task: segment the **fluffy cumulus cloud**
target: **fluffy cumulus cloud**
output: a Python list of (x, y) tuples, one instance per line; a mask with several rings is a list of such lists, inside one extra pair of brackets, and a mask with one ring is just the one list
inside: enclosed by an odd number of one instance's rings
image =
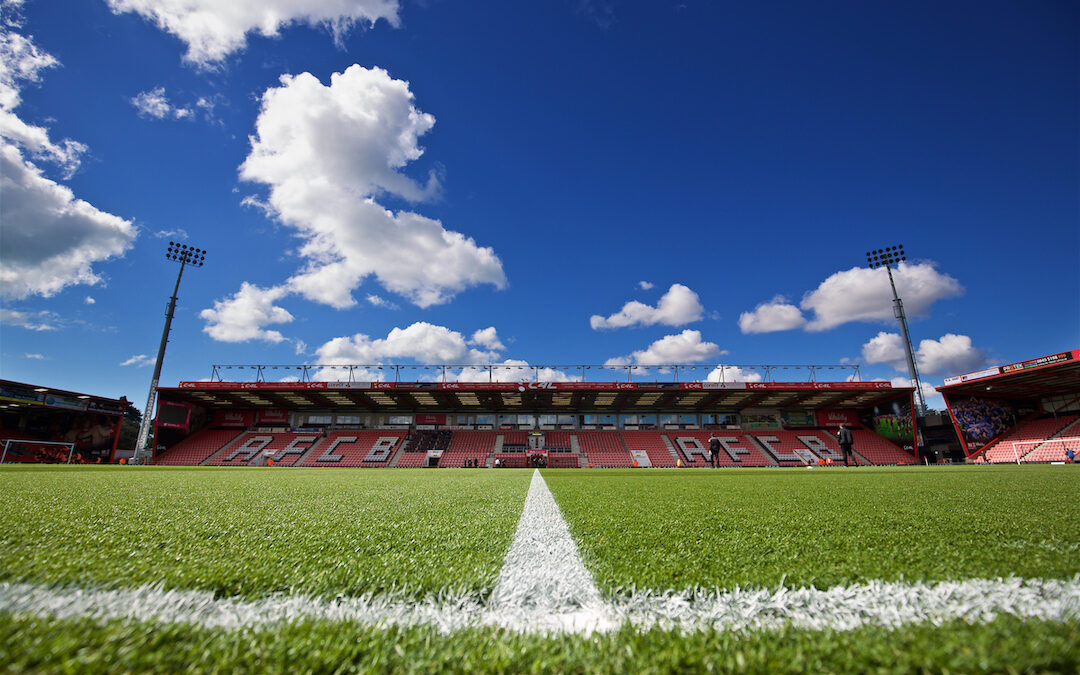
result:
[(687, 329), (681, 333), (666, 336), (652, 343), (644, 350), (635, 351), (628, 356), (614, 357), (604, 363), (609, 366), (649, 366), (696, 363), (717, 357), (725, 353), (714, 343), (703, 341), (700, 331)]
[(800, 309), (796, 306), (787, 302), (783, 296), (777, 296), (770, 301), (759, 305), (752, 312), (745, 312), (740, 315), (738, 322), (741, 332), (745, 334), (763, 333), (795, 329), (803, 327), (807, 322)]
[(530, 365), (527, 361), (514, 359), (508, 359), (493, 364), (490, 370), (486, 367), (476, 367), (464, 368), (455, 373), (447, 373), (447, 381), (470, 382), (485, 382), (489, 381), (502, 382), (525, 382), (529, 381), (548, 382), (574, 382), (581, 381), (581, 376), (569, 374), (564, 371), (548, 367), (537, 367)]
[(132, 98), (131, 102), (140, 116), (156, 119), (188, 119), (193, 117), (194, 113), (191, 108), (173, 105), (169, 100), (163, 87), (158, 87), (148, 91), (142, 92)]
[(706, 376), (706, 381), (713, 382), (760, 382), (763, 378), (762, 374), (756, 371), (749, 371), (737, 366), (717, 366)]
[(505, 347), (499, 338), (495, 327), (493, 326), (487, 328), (475, 331), (470, 340), (470, 344), (484, 347), (493, 351), (504, 351)]
[[(854, 268), (833, 274), (816, 289), (805, 296), (800, 306), (805, 311), (814, 313), (814, 317), (807, 325), (808, 330), (817, 331), (826, 330), (852, 321), (886, 321), (894, 319), (891, 287), (886, 273), (883, 269)], [(933, 303), (939, 300), (961, 295), (964, 289), (955, 278), (940, 272), (929, 262), (913, 264), (902, 261), (893, 273), (899, 295), (903, 299), (905, 310), (909, 315), (925, 314)]]
[(264, 36), (276, 36), (282, 28), (298, 23), (328, 27), (338, 40), (356, 24), (370, 25), (381, 19), (397, 26), (399, 5), (395, 0), (106, 0), (114, 12), (134, 12), (153, 22), (161, 29), (177, 37), (187, 45), (186, 61), (201, 66), (211, 66), (245, 47), (248, 35), (256, 32)]
[[(760, 333), (801, 328), (810, 331), (823, 331), (854, 321), (890, 321), (894, 319), (892, 293), (886, 272), (880, 269), (854, 268), (835, 273), (822, 282), (816, 289), (805, 294), (798, 307), (789, 303), (781, 295), (740, 315), (739, 326), (743, 333)], [(960, 295), (965, 291), (957, 279), (938, 271), (931, 262), (915, 263), (901, 262), (893, 272), (894, 279), (908, 315), (924, 315), (935, 301)]]
[(862, 346), (862, 359), (865, 364), (876, 364), (880, 363), (889, 365), (897, 369), (906, 369), (906, 355), (900, 334), (882, 331)]
[(132, 222), (102, 211), (85, 201), (76, 198), (70, 189), (45, 177), (39, 167), (24, 158), (15, 146), (3, 142), (0, 146), (0, 238), (3, 257), (0, 266), (0, 295), (14, 300), (34, 295), (50, 297), (68, 286), (78, 284), (93, 285), (101, 282), (101, 277), (93, 268), (93, 264), (123, 255), (132, 245), (136, 232)]
[(343, 309), (357, 303), (352, 293), (366, 277), (374, 277), (385, 289), (403, 296), (421, 307), (444, 303), (468, 287), (486, 283), (502, 288), (506, 282), (501, 263), (491, 248), (478, 246), (472, 238), (447, 229), (438, 221), (410, 211), (393, 212), (376, 201), (386, 195), (417, 202), (437, 194), (440, 185), (432, 173), (422, 184), (401, 172), (407, 163), (423, 155), (417, 139), (432, 127), (435, 118), (416, 109), (408, 83), (391, 78), (385, 70), (354, 65), (332, 76), (327, 86), (308, 73), (282, 77), (281, 85), (265, 92), (250, 153), (240, 169), (242, 179), (269, 186), (268, 199), (258, 202), (268, 213), (294, 229), (303, 242), (298, 250), (305, 264), (286, 284), (290, 291), (316, 302)]
[[(919, 371), (926, 375), (949, 375), (970, 372), (986, 366), (987, 358), (985, 353), (974, 346), (969, 336), (948, 333), (936, 340), (930, 339), (921, 340), (915, 356)], [(901, 336), (896, 333), (880, 332), (862, 347), (863, 360), (868, 364), (881, 363), (889, 365), (898, 370), (907, 370), (906, 356)]]
[(71, 285), (101, 283), (101, 277), (93, 268), (94, 264), (121, 255), (130, 248), (137, 234), (132, 222), (100, 210), (75, 196), (71, 190), (48, 177), (38, 162), (52, 162), (66, 178), (77, 168), (86, 146), (71, 140), (53, 141), (47, 129), (24, 122), (14, 111), (20, 101), (20, 86), (38, 82), (42, 71), (57, 64), (55, 59), (39, 49), (27, 38), (10, 29), (0, 32), (0, 222), (4, 223), (0, 231), (0, 297), (20, 299), (33, 295), (48, 297)]
[(620, 328), (638, 325), (644, 326), (660, 324), (672, 326), (681, 326), (701, 319), (704, 309), (697, 294), (683, 284), (673, 284), (660, 300), (655, 307), (636, 301), (627, 302), (620, 311), (608, 317), (593, 315), (590, 320), (590, 325), (594, 330)]
[(287, 295), (287, 291), (282, 287), (263, 288), (244, 282), (239, 291), (232, 296), (223, 300), (215, 301), (213, 308), (203, 310), (199, 315), (206, 323), (203, 331), (216, 340), (226, 342), (242, 342), (252, 340), (261, 340), (273, 343), (285, 342), (285, 337), (277, 330), (268, 330), (266, 326), (292, 322), (294, 317), (285, 309), (274, 304)]
[(334, 338), (316, 349), (318, 364), (343, 365), (349, 364), (368, 365), (409, 359), (422, 364), (476, 364), (487, 363), (498, 356), (493, 352), (470, 348), (464, 335), (446, 327), (423, 322), (417, 322), (405, 328), (394, 328), (383, 338), (372, 338), (363, 334)]

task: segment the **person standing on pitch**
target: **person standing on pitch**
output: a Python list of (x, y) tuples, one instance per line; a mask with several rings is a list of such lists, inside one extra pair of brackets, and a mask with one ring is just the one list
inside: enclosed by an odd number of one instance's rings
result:
[(853, 440), (853, 436), (850, 430), (843, 424), (841, 424), (838, 432), (837, 437), (843, 456), (845, 466), (848, 466), (849, 456), (852, 452)]
[(713, 468), (718, 468), (719, 466), (720, 441), (715, 434), (712, 434), (708, 441), (708, 446), (710, 458), (710, 463)]

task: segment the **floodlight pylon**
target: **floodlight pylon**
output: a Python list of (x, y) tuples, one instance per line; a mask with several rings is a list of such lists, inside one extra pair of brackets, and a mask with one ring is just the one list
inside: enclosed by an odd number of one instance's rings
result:
[(916, 407), (916, 412), (919, 418), (925, 417), (926, 406), (916, 361), (914, 355), (902, 300), (898, 294), (892, 272), (892, 266), (907, 260), (903, 245), (895, 245), (890, 247), (868, 251), (867, 258), (868, 265), (872, 270), (883, 266), (887, 271), (889, 280), (893, 295), (894, 314), (899, 321), (904, 345), (910, 380), (915, 389)]
[(200, 267), (204, 264), (206, 250), (170, 241), (165, 258), (181, 263), (172, 295), (168, 305), (165, 322), (156, 360), (146, 406), (143, 411), (141, 424), (133, 460), (136, 464), (144, 452), (153, 455), (151, 449), (147, 448), (150, 427), (163, 360), (173, 317), (180, 283), (185, 266)]

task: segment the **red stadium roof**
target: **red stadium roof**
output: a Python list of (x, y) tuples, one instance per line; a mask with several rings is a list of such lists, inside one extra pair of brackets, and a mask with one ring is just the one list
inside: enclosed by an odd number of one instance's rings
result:
[(125, 398), (113, 399), (48, 387), (0, 379), (0, 408), (4, 409), (37, 407), (51, 408), (110, 415), (123, 415), (129, 403)]
[(1026, 399), (1057, 395), (1069, 395), (1080, 396), (1080, 349), (1074, 349), (1021, 362), (991, 368), (945, 379), (944, 385), (937, 388), (939, 392), (950, 396), (965, 395), (989, 395), (1006, 398)]
[(699, 412), (756, 408), (793, 409), (862, 409), (910, 396), (912, 388), (893, 388), (889, 382), (749, 382), (727, 383), (705, 382), (616, 382), (600, 383), (564, 382), (181, 382), (177, 388), (159, 388), (159, 396), (169, 401), (190, 403), (211, 409), (237, 409), (282, 408), (295, 410), (346, 409), (373, 412), (489, 412), (530, 411), (571, 412), (589, 411), (606, 412)]

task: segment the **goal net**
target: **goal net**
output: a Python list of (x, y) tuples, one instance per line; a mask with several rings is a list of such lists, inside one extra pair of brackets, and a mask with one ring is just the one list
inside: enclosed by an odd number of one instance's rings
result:
[(0, 463), (31, 463), (64, 464), (83, 461), (82, 455), (75, 452), (75, 444), (70, 442), (59, 442), (39, 441), (23, 439), (0, 439)]
[(1014, 458), (1017, 463), (1026, 462), (1040, 462), (1067, 461), (1066, 449), (1072, 449), (1075, 455), (1080, 456), (1080, 436), (1075, 437), (1066, 437), (1044, 440), (1012, 441), (1012, 446)]

